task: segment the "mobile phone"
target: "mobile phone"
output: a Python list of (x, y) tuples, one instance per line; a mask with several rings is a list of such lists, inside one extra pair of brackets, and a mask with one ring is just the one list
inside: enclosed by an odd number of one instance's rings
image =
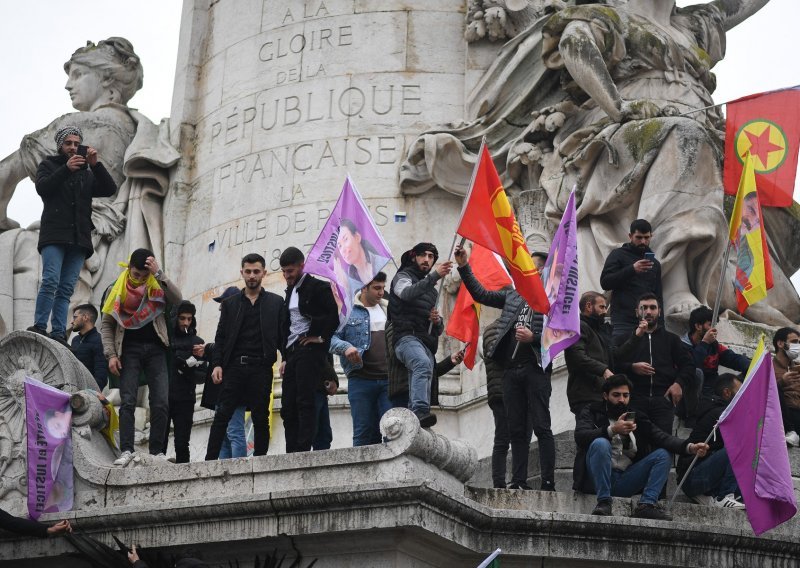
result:
[(646, 261), (647, 260), (651, 262), (654, 262), (655, 258), (655, 253), (653, 252), (646, 252), (644, 256)]
[(635, 422), (636, 415), (635, 411), (628, 411), (626, 414), (625, 421), (628, 422)]
[[(76, 150), (76, 154), (86, 159), (87, 155), (88, 147), (84, 145), (79, 145)], [(88, 163), (84, 163), (81, 167), (81, 169), (87, 169), (88, 167)]]

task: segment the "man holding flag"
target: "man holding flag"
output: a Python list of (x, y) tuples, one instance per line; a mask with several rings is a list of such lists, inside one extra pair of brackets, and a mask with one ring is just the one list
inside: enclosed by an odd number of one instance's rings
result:
[(551, 427), (549, 402), (552, 389), (550, 381), (550, 365), (544, 371), (540, 365), (540, 345), (543, 327), (543, 315), (532, 309), (521, 295), (514, 289), (494, 291), (486, 290), (472, 272), (468, 262), (468, 253), (459, 245), (455, 250), (455, 258), (464, 284), (474, 299), (479, 303), (502, 310), (498, 325), (497, 339), (486, 347), (485, 356), (499, 362), (504, 367), (503, 384), (503, 395), (512, 452), (512, 470), (511, 489), (531, 489), (527, 482), (530, 435), (527, 425), (532, 421), (534, 433), (538, 439), (542, 490), (554, 491), (555, 445)]

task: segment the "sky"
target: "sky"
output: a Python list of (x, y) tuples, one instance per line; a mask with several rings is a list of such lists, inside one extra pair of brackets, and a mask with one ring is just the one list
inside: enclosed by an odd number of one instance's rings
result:
[[(73, 110), (64, 87), (67, 80), (62, 65), (78, 47), (113, 36), (121, 36), (130, 40), (141, 60), (144, 70), (144, 86), (129, 103), (156, 123), (170, 113), (180, 25), (181, 2), (177, 0), (139, 0), (135, 3), (86, 0), (77, 3), (49, 0), (35, 0), (21, 9), (18, 3), (0, 2), (0, 45), (2, 77), (5, 86), (0, 111), (0, 159), (19, 147), (22, 136), (45, 126), (56, 117)], [(772, 0), (762, 10), (729, 33), (726, 59), (714, 69), (718, 80), (715, 102), (724, 102), (752, 93), (800, 84), (800, 68), (794, 59), (800, 47), (796, 24), (800, 19), (800, 0)], [(30, 180), (19, 185), (9, 207), (9, 216), (25, 226), (38, 219), (41, 213), (41, 203)], [(800, 184), (795, 185), (795, 199), (800, 201)], [(800, 283), (800, 273), (793, 279), (796, 286)], [(683, 0), (678, 5), (697, 3)]]

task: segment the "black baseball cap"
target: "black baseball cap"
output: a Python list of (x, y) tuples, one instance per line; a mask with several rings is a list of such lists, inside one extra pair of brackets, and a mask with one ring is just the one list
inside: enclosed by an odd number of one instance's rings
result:
[(226, 288), (220, 296), (213, 298), (214, 301), (220, 303), (224, 300), (230, 297), (240, 293), (242, 291), (238, 287), (234, 286), (229, 286), (231, 287)]

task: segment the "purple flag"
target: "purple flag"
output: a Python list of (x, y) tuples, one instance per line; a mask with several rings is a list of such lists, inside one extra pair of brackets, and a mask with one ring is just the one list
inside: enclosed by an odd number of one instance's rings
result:
[(777, 388), (771, 356), (763, 346), (763, 335), (743, 386), (720, 417), (719, 428), (725, 442), (725, 446), (746, 507), (746, 511), (754, 533), (760, 535), (793, 517), (797, 510)]
[(73, 469), (71, 435), (71, 418), (70, 395), (30, 377), (25, 378), (25, 388), (27, 439), (28, 489), (28, 509), (31, 519), (37, 519), (43, 513), (71, 510), (73, 503)]
[(544, 318), (544, 326), (541, 343), (542, 361), (542, 369), (546, 367), (557, 355), (578, 341), (580, 334), (580, 310), (578, 294), (578, 266), (575, 194), (574, 189), (569, 198), (561, 221), (554, 237), (542, 275), (545, 291), (551, 306), (548, 314)]
[(351, 311), (355, 294), (372, 279), (389, 261), (392, 257), (391, 251), (379, 232), (368, 210), (349, 175), (345, 181), (341, 194), (331, 214), (306, 259), (304, 272), (324, 277), (330, 280), (340, 312), (340, 326), (346, 322)]

